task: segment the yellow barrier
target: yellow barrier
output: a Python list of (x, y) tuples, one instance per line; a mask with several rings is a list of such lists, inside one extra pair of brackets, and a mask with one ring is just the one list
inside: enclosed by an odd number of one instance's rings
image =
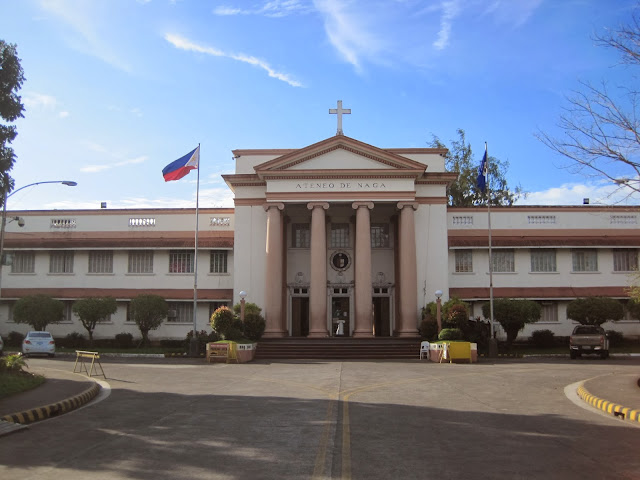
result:
[[(94, 373), (101, 375), (106, 379), (106, 376), (100, 362), (100, 356), (99, 352), (83, 351), (76, 350), (76, 359), (73, 372), (76, 373), (81, 373), (84, 371), (90, 378)], [(85, 361), (91, 358), (91, 364), (88, 370)], [(96, 367), (99, 367), (101, 373), (98, 372)], [(80, 365), (77, 364), (80, 362)]]

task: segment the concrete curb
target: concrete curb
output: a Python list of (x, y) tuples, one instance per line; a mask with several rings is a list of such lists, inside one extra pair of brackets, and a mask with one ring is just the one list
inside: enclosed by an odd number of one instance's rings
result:
[(18, 423), (24, 425), (49, 418), (55, 416), (74, 410), (87, 403), (97, 396), (101, 388), (98, 383), (94, 383), (90, 388), (77, 395), (53, 404), (3, 416), (0, 419), (9, 422)]
[(577, 395), (584, 401), (593, 407), (622, 419), (640, 423), (640, 410), (636, 410), (601, 399), (589, 393), (582, 384), (577, 390)]

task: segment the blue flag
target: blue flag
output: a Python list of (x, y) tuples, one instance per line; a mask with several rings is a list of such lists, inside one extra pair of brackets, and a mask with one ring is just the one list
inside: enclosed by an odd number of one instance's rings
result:
[(486, 181), (488, 173), (487, 147), (485, 143), (485, 152), (481, 163), (478, 169), (477, 184), (478, 188), (484, 193), (486, 188)]

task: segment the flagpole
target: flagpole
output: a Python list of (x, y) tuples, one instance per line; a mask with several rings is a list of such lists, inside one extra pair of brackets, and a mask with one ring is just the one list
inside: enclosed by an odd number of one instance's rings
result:
[(492, 250), (492, 238), (491, 215), (490, 202), (491, 204), (491, 195), (489, 171), (489, 162), (487, 142), (485, 142), (486, 174), (487, 203), (488, 221), (489, 272), (489, 277), (490, 283), (489, 287), (490, 299), (490, 325), (489, 354), (490, 357), (497, 356), (497, 343), (495, 339), (494, 322), (494, 309), (493, 286), (493, 273)]
[(199, 228), (198, 224), (199, 214), (199, 188), (200, 166), (200, 142), (198, 145), (198, 157), (197, 178), (196, 205), (195, 216), (195, 243), (194, 250), (194, 283), (193, 306), (193, 334), (191, 348), (193, 357), (198, 355), (197, 328), (197, 290), (198, 268), (198, 234)]

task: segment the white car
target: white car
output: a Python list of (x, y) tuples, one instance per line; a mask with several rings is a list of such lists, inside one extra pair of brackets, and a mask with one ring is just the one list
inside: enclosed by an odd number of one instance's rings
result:
[(29, 331), (23, 340), (22, 349), (22, 353), (24, 356), (28, 356), (32, 354), (46, 354), (52, 358), (55, 354), (55, 342), (50, 332), (43, 331)]

